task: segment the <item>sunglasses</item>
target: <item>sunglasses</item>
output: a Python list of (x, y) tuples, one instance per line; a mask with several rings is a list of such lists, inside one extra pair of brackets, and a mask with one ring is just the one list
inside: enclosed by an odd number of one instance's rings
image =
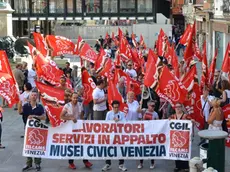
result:
[(154, 107), (156, 106), (152, 104), (152, 105), (149, 106)]
[(133, 66), (129, 64), (128, 66)]

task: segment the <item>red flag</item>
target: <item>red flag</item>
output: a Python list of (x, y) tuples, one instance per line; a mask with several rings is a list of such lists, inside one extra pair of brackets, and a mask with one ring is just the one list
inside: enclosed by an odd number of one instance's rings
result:
[(77, 44), (76, 45), (75, 54), (78, 55), (79, 55), (79, 53), (80, 45), (83, 40), (81, 37), (82, 36), (78, 36)]
[(31, 52), (32, 50), (32, 55), (34, 62), (37, 74), (38, 77), (43, 79), (49, 82), (50, 84), (55, 85), (59, 85), (60, 83), (60, 77), (64, 75), (63, 71), (58, 68), (55, 62), (50, 59), (46, 58), (30, 44), (28, 42), (28, 47), (29, 45)]
[[(229, 104), (227, 105), (226, 105), (223, 107), (222, 108), (224, 114), (224, 118), (225, 118), (227, 122), (227, 127), (229, 131), (230, 129), (230, 114), (229, 116), (230, 112), (230, 104)], [(226, 144), (224, 144), (228, 147), (230, 147), (230, 134), (228, 134), (228, 137), (226, 139)]]
[(38, 89), (41, 94), (41, 99), (44, 106), (47, 112), (48, 118), (49, 116), (50, 123), (52, 127), (56, 127), (60, 125), (60, 124), (64, 121), (60, 119), (60, 114), (63, 108), (64, 102), (65, 104), (64, 97), (64, 90), (48, 85), (38, 82), (36, 82), (36, 85)]
[(62, 104), (66, 103), (64, 102), (64, 98), (65, 90), (59, 88), (44, 84), (40, 82), (35, 82), (37, 87), (37, 88), (41, 94), (41, 98), (43, 98), (43, 100), (47, 103), (45, 104), (49, 104), (53, 105), (58, 103)]
[(101, 69), (101, 66), (102, 68), (105, 62), (106, 58), (109, 58), (105, 56), (106, 54), (106, 53), (102, 47), (101, 46), (100, 51), (98, 55), (98, 57), (95, 63), (95, 67), (96, 71)]
[(195, 81), (192, 91), (191, 91), (187, 94), (187, 98), (185, 102), (184, 103), (185, 108), (187, 111), (191, 116), (191, 118), (195, 120), (195, 124), (197, 127), (197, 128), (201, 130), (204, 129), (204, 117), (202, 112), (201, 97), (200, 89), (197, 81)]
[(197, 75), (196, 66), (193, 66), (186, 74), (182, 81), (183, 84), (189, 92), (190, 91), (193, 89), (194, 85), (194, 77)]
[(95, 63), (96, 59), (97, 61), (97, 56), (98, 56), (94, 50), (88, 45), (90, 44), (85, 43), (84, 44), (81, 49), (80, 52), (80, 56), (81, 58), (93, 63)]
[(174, 107), (177, 102), (183, 103), (186, 97), (187, 91), (183, 84), (179, 81), (179, 79), (172, 74), (167, 67), (163, 67), (162, 71), (158, 85), (157, 90), (158, 96), (166, 100)]
[(96, 87), (96, 86), (93, 80), (90, 76), (86, 68), (82, 68), (82, 84), (84, 88), (84, 92), (83, 97), (84, 99), (83, 104), (86, 105), (90, 103), (93, 99), (92, 95), (93, 91)]
[(138, 52), (136, 48), (132, 48), (131, 50), (132, 60), (134, 64), (134, 68), (137, 72), (138, 70), (139, 68), (140, 70), (141, 64), (141, 58), (140, 60)]
[(194, 47), (196, 46), (195, 43), (195, 34), (196, 36), (195, 29), (195, 23), (192, 28), (191, 34), (189, 34), (189, 38), (187, 39), (189, 39), (188, 44), (186, 48), (184, 53), (184, 57), (185, 61), (187, 61), (193, 58), (193, 57), (195, 53), (196, 48)]
[(218, 51), (216, 49), (215, 53), (214, 58), (213, 58), (210, 66), (208, 71), (209, 75), (209, 76), (208, 80), (209, 84), (213, 84), (215, 70), (216, 68), (217, 55)]
[(6, 52), (4, 51), (0, 51), (0, 94), (8, 103), (9, 107), (11, 107), (15, 104), (19, 102), (19, 91), (18, 86), (15, 79), (11, 69), (9, 63)]
[(133, 47), (137, 47), (138, 46), (136, 41), (134, 33), (131, 34), (131, 36), (133, 45), (135, 46)]
[(180, 39), (179, 43), (183, 45), (187, 45), (188, 42), (190, 37), (190, 34), (192, 34), (192, 26), (189, 24), (188, 24), (186, 29)]
[(121, 65), (121, 58), (120, 54), (117, 54), (115, 60), (115, 65), (116, 67), (120, 67)]
[(105, 61), (104, 65), (103, 65), (99, 71), (97, 71), (98, 75), (109, 78), (109, 79), (114, 77), (114, 72), (113, 74), (115, 67), (113, 61), (109, 58), (108, 57)]
[(162, 56), (166, 57), (166, 54), (170, 53), (169, 52), (170, 42), (169, 44), (168, 38), (162, 29), (161, 28), (159, 35), (158, 34), (157, 48), (158, 52), (158, 56)]
[(111, 105), (114, 100), (116, 100), (120, 102), (120, 111), (124, 112), (125, 113), (129, 112), (128, 111), (128, 106), (125, 102), (124, 104), (124, 100), (118, 90), (115, 84), (112, 80), (109, 80), (108, 91), (108, 102), (110, 106), (110, 110), (111, 109)]
[(123, 33), (121, 29), (119, 27), (118, 29), (118, 33), (120, 41), (121, 40), (123, 36)]
[(170, 51), (171, 57), (171, 64), (174, 70), (174, 73), (177, 78), (181, 77), (180, 76), (179, 65), (178, 58), (175, 51), (173, 46), (169, 49), (171, 49), (171, 53)]
[[(199, 48), (197, 42), (195, 42), (195, 47), (194, 52), (195, 50), (195, 56), (199, 59), (197, 60), (202, 61), (202, 56)], [(206, 47), (202, 47), (205, 48), (206, 49)], [(204, 52), (204, 49), (203, 50)], [(205, 51), (206, 51), (207, 50), (205, 50)]]
[(131, 47), (128, 42), (126, 38), (122, 38), (120, 41), (120, 49), (119, 47), (121, 55), (127, 59), (127, 60), (131, 59), (130, 60), (132, 59)]
[(43, 36), (39, 33), (33, 32), (33, 35), (37, 50), (39, 50), (44, 57), (47, 57), (48, 55), (48, 49), (47, 44)]
[(53, 56), (59, 56), (65, 54), (71, 54), (71, 55), (75, 54), (75, 46), (73, 42), (69, 39), (61, 36), (49, 35), (47, 35), (46, 38), (48, 44), (51, 49), (53, 50), (52, 55)]
[(230, 70), (230, 45), (229, 42), (225, 53), (224, 60), (223, 61), (221, 70), (226, 73), (228, 74)]
[(144, 85), (148, 87), (154, 87), (157, 83), (159, 74), (158, 71), (158, 65), (160, 60), (158, 58), (155, 54), (150, 48), (149, 50), (148, 57), (146, 65), (146, 70), (144, 78)]
[(108, 32), (106, 32), (105, 39), (109, 39), (109, 35)]
[(205, 87), (203, 86), (207, 86), (208, 84), (208, 65), (207, 58), (206, 47), (206, 43), (205, 41), (203, 46), (202, 61), (202, 69), (201, 84), (201, 90)]
[(144, 41), (144, 39), (141, 33), (140, 38), (140, 45), (144, 47), (144, 49), (146, 49), (146, 45)]
[(112, 38), (113, 42), (115, 40), (115, 36), (113, 31), (112, 33)]
[(50, 105), (50, 104), (43, 103), (45, 109), (47, 113), (50, 123), (52, 127), (56, 127), (60, 126), (60, 124), (64, 122), (60, 117), (60, 115), (62, 111), (64, 106), (58, 106), (60, 107)]

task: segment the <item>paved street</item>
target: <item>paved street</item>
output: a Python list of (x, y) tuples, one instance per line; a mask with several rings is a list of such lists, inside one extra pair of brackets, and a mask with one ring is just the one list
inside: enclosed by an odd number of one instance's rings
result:
[[(23, 133), (23, 124), (21, 118), (17, 113), (17, 112), (7, 108), (4, 113), (3, 132), (2, 143), (6, 146), (6, 150), (0, 150), (0, 172), (20, 172), (25, 163), (25, 159), (22, 155), (23, 139), (19, 138)], [(126, 165), (129, 171), (138, 171), (147, 172), (151, 171), (160, 172), (172, 172), (174, 167), (174, 161), (164, 160), (156, 160), (156, 167), (153, 171), (149, 169), (149, 162), (147, 161), (144, 162), (144, 167), (141, 171), (137, 169), (138, 162), (134, 160), (125, 161), (125, 165)], [(66, 160), (52, 160), (44, 159), (42, 162), (42, 172), (63, 172), (74, 171), (67, 168), (68, 164)], [(93, 165), (94, 164), (91, 170), (85, 168), (81, 160), (75, 161), (77, 167), (77, 171), (86, 172), (90, 171), (95, 172), (99, 172), (104, 165), (104, 161), (92, 161)], [(199, 140), (200, 139), (196, 136), (193, 142), (192, 157), (199, 155), (199, 150), (197, 145)], [(230, 172), (230, 149), (226, 148), (226, 172)], [(119, 172), (118, 165), (118, 161), (112, 161), (112, 168), (111, 172)], [(35, 171), (34, 169), (29, 171)]]

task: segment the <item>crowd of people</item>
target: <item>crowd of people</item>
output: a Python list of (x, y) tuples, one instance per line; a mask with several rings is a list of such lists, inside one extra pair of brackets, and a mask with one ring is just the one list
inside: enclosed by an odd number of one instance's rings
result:
[[(182, 103), (177, 102), (174, 108), (166, 101), (158, 96), (156, 92), (151, 88), (147, 88), (148, 96), (143, 97), (143, 94), (137, 95), (132, 91), (127, 91), (127, 87), (125, 79), (122, 77), (118, 79), (117, 89), (128, 106), (128, 110), (127, 115), (119, 110), (120, 102), (116, 100), (113, 100), (112, 105), (112, 109), (110, 109), (108, 104), (107, 85), (108, 87), (107, 79), (98, 75), (92, 62), (85, 66), (96, 85), (96, 87), (92, 93), (93, 99), (91, 102), (85, 105), (83, 102), (84, 87), (81, 85), (77, 85), (77, 81), (81, 79), (78, 74), (78, 66), (74, 66), (72, 70), (69, 63), (67, 61), (66, 66), (63, 70), (64, 76), (60, 78), (60, 88), (65, 90), (65, 104), (60, 116), (64, 121), (71, 120), (76, 123), (78, 119), (91, 120), (102, 120), (125, 121), (152, 120), (168, 119), (179, 120), (192, 120), (190, 116), (186, 111)], [(205, 118), (205, 128), (212, 130), (226, 130), (223, 113), (221, 107), (230, 103), (230, 86), (229, 82), (221, 77), (221, 71), (216, 70), (214, 78), (214, 83), (203, 88), (203, 94), (201, 97), (202, 107), (202, 111)], [(30, 70), (27, 69), (27, 63), (17, 64), (13, 72), (21, 93), (20, 97), (20, 101), (15, 108), (22, 116), (24, 125), (26, 125), (27, 118), (28, 119), (34, 118), (38, 120), (45, 120), (47, 117), (43, 106), (38, 102), (39, 96), (35, 82), (37, 78), (34, 64)], [(101, 47), (105, 48), (106, 55), (111, 58), (115, 57), (116, 48), (114, 48), (114, 53), (111, 49), (113, 42), (109, 35), (105, 40), (101, 36), (95, 46), (96, 50), (99, 51)], [(135, 70), (133, 61), (129, 60), (122, 68), (125, 73), (129, 75), (133, 79), (138, 81), (140, 85), (143, 85), (143, 74), (139, 71)], [(189, 171), (188, 161), (180, 161), (178, 160), (174, 171)], [(185, 74), (186, 67), (183, 61), (179, 65), (180, 71), (180, 77), (183, 78)], [(32, 167), (33, 158), (27, 158), (27, 162), (23, 170), (24, 172)], [(37, 171), (41, 171), (41, 160), (39, 157), (34, 159)], [(102, 169), (103, 172), (111, 169), (111, 161), (106, 159), (105, 165)], [(124, 160), (120, 159), (119, 162), (119, 169), (123, 171), (128, 171), (124, 164)], [(73, 92), (66, 87), (67, 79), (70, 80), (75, 92)], [(83, 160), (84, 165), (89, 169), (93, 164), (87, 160)], [(74, 160), (69, 160), (69, 169), (75, 169)], [(153, 158), (150, 163), (150, 169), (155, 168), (155, 162)], [(140, 160), (137, 168), (139, 169), (143, 168), (143, 160)], [(1, 121), (0, 124), (0, 148), (2, 148), (1, 141)], [(145, 61), (145, 66), (147, 61), (147, 55), (143, 52)], [(7, 106), (6, 102), (3, 99), (3, 107)], [(0, 120), (2, 120), (2, 113), (0, 113)], [(128, 41), (129, 37), (127, 32), (126, 36)]]

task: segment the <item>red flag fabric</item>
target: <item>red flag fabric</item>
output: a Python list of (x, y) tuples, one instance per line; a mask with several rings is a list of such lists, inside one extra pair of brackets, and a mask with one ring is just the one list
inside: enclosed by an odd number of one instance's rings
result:
[(177, 78), (181, 78), (180, 77), (179, 65), (178, 58), (175, 51), (173, 45), (170, 49), (171, 53), (170, 51), (171, 60), (171, 64), (174, 70), (174, 73)]
[(148, 57), (146, 65), (146, 70), (144, 78), (144, 85), (148, 87), (149, 87), (153, 86), (157, 84), (159, 74), (158, 71), (158, 64), (160, 61), (154, 52), (150, 49), (149, 50)]
[(116, 100), (120, 102), (120, 111), (125, 112), (123, 113), (128, 113), (128, 106), (125, 102), (124, 104), (124, 100), (118, 90), (115, 83), (111, 80), (109, 80), (108, 91), (108, 102), (110, 106), (110, 110), (112, 107), (112, 105), (111, 105), (114, 100)]
[(189, 24), (188, 24), (186, 29), (180, 39), (179, 43), (183, 45), (187, 45), (188, 42), (190, 37), (190, 34), (193, 34), (191, 33), (192, 31), (192, 26)]
[(35, 82), (38, 89), (41, 94), (41, 99), (44, 106), (47, 112), (48, 118), (49, 116), (50, 123), (52, 127), (56, 127), (60, 125), (60, 124), (64, 121), (60, 119), (60, 114), (63, 108), (64, 102), (65, 104), (64, 97), (65, 91), (61, 89), (53, 87), (54, 86), (47, 85), (40, 82)]
[(71, 54), (71, 55), (75, 54), (75, 46), (73, 42), (69, 39), (61, 36), (49, 35), (47, 35), (46, 38), (47, 42), (49, 46), (53, 51), (52, 50), (52, 54), (53, 58), (55, 56), (59, 56), (65, 54)]
[(201, 90), (205, 87), (203, 86), (208, 86), (208, 65), (207, 58), (206, 47), (206, 43), (205, 41), (203, 46), (202, 61), (202, 69), (201, 84)]
[(135, 46), (133, 47), (138, 47), (138, 45), (136, 41), (134, 33), (131, 34), (131, 36), (133, 45)]
[(138, 52), (136, 48), (132, 48), (131, 50), (132, 60), (134, 64), (134, 68), (137, 72), (138, 70), (139, 68), (140, 70), (141, 64), (141, 58), (140, 60)]
[(51, 84), (54, 85), (59, 85), (60, 83), (60, 79), (62, 75), (63, 77), (63, 71), (58, 68), (55, 62), (50, 59), (46, 58), (30, 44), (27, 45), (29, 46), (32, 53), (33, 54), (31, 54), (33, 58), (37, 74), (38, 77), (43, 79), (47, 81)]
[(158, 96), (166, 100), (174, 107), (177, 102), (183, 103), (185, 100), (187, 92), (187, 90), (184, 85), (180, 82), (178, 78), (173, 75), (166, 66), (162, 68), (162, 71), (156, 92), (158, 93)]
[(214, 75), (216, 67), (217, 56), (217, 52), (218, 52), (216, 49), (215, 53), (214, 58), (213, 58), (210, 66), (208, 71), (209, 75), (209, 81), (208, 79), (209, 84), (213, 84), (214, 79)]
[(60, 117), (60, 115), (62, 111), (64, 106), (58, 106), (60, 107), (50, 105), (50, 104), (43, 103), (44, 105), (44, 107), (47, 113), (50, 123), (52, 127), (56, 127), (60, 126), (61, 123), (65, 123), (64, 122)]
[(113, 61), (109, 58), (108, 57), (105, 61), (104, 65), (102, 67), (98, 72), (97, 70), (98, 75), (111, 79), (114, 77), (114, 71), (115, 67)]
[[(223, 107), (222, 108), (224, 115), (225, 120), (226, 118), (228, 131), (230, 130), (230, 114), (229, 116), (230, 112), (230, 104), (229, 104), (227, 105), (226, 105)], [(224, 144), (228, 147), (230, 147), (230, 135), (228, 132), (228, 137), (226, 139), (226, 144)]]
[(78, 36), (77, 44), (76, 45), (75, 54), (78, 55), (79, 55), (79, 53), (80, 45), (83, 40), (81, 37), (82, 36)]
[(159, 35), (158, 34), (157, 48), (158, 52), (158, 56), (167, 56), (165, 55), (169, 53), (170, 42), (169, 44), (168, 38), (162, 29), (161, 28)]
[(230, 45), (229, 42), (225, 53), (224, 60), (223, 61), (221, 70), (224, 72), (228, 74), (230, 71)]
[[(202, 59), (202, 56), (199, 48), (197, 42), (195, 42), (195, 48), (194, 52), (195, 50), (195, 55), (201, 63)], [(202, 47), (205, 48), (206, 49), (206, 47)], [(203, 50), (204, 52), (204, 49)], [(205, 51), (206, 51), (207, 50), (205, 50)]]
[(95, 63), (97, 59), (97, 55), (98, 56), (94, 50), (88, 45), (90, 44), (85, 43), (84, 44), (81, 49), (80, 52), (80, 56), (81, 58), (90, 62)]
[(201, 97), (200, 99), (201, 95), (199, 85), (197, 81), (195, 81), (194, 85), (191, 92), (188, 93), (186, 101), (184, 103), (185, 109), (187, 110), (188, 114), (190, 114), (192, 119), (194, 119), (196, 127), (200, 130), (204, 129), (204, 117), (202, 112)]
[(112, 32), (112, 39), (114, 42), (115, 37), (114, 32)]
[(11, 107), (15, 104), (19, 102), (19, 91), (18, 86), (15, 79), (11, 69), (9, 63), (6, 52), (4, 51), (0, 51), (0, 94), (8, 103), (9, 107)]
[(48, 55), (48, 49), (47, 44), (43, 36), (39, 33), (33, 32), (33, 35), (35, 43), (37, 50), (39, 50), (44, 57), (47, 57)]
[(193, 89), (194, 85), (194, 78), (196, 74), (197, 76), (196, 66), (194, 66), (186, 73), (185, 78), (184, 76), (182, 82), (185, 87), (186, 87), (188, 91), (191, 91)]
[(195, 53), (195, 48), (196, 50), (195, 45), (196, 47), (195, 42), (195, 34), (196, 36), (195, 29), (195, 24), (194, 24), (191, 31), (191, 34), (189, 34), (188, 43), (184, 53), (184, 60), (187, 61), (193, 58), (193, 57)]
[(86, 105), (90, 103), (93, 99), (92, 95), (93, 91), (96, 87), (96, 85), (93, 80), (90, 76), (86, 68), (82, 68), (82, 84), (84, 88), (83, 100), (84, 98), (83, 104)]
[(106, 53), (102, 47), (100, 48), (100, 52), (99, 52), (97, 60), (95, 62), (95, 67), (96, 71), (99, 70), (100, 70), (101, 66), (102, 68), (105, 62), (106, 58), (109, 58), (105, 56), (106, 54)]
[(108, 32), (106, 32), (105, 39), (109, 39), (109, 35)]
[(144, 47), (144, 49), (146, 49), (146, 45), (144, 41), (144, 39), (141, 33), (140, 38), (140, 45)]
[(126, 38), (125, 37), (121, 39), (120, 42), (120, 47), (119, 47), (121, 55), (127, 59), (128, 61), (129, 59), (132, 60), (131, 46), (129, 44)]
[(122, 39), (123, 35), (123, 33), (121, 29), (119, 27), (118, 29), (118, 34), (120, 41)]

